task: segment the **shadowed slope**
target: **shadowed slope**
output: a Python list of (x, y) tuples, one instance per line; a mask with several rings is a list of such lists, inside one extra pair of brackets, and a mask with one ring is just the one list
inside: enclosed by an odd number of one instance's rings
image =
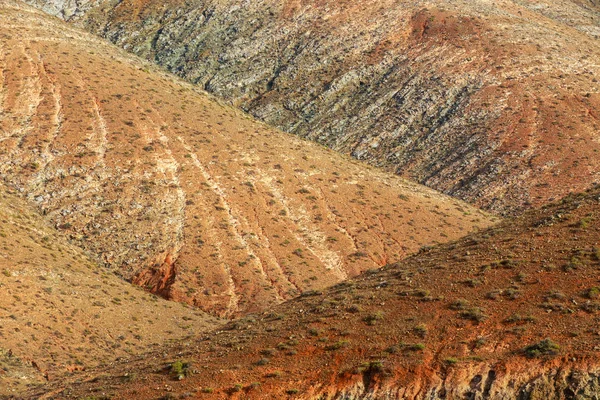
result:
[[(600, 311), (600, 189), (594, 189), (475, 235), (422, 252), (402, 262), (339, 284), (320, 293), (313, 293), (280, 305), (265, 313), (247, 316), (206, 337), (186, 341), (168, 350), (147, 355), (139, 360), (84, 374), (85, 379), (99, 379), (93, 383), (54, 383), (59, 398), (77, 398), (93, 390), (105, 393), (114, 399), (137, 399), (185, 396), (192, 398), (237, 398), (368, 399), (383, 398), (406, 399), (542, 399), (595, 398), (600, 388), (600, 335), (597, 328)], [(189, 376), (177, 383), (161, 365), (176, 359), (191, 363)], [(136, 370), (139, 380), (119, 385), (116, 377)]]
[[(71, 19), (131, 51), (152, 60), (273, 125), (397, 173), (490, 210), (509, 214), (559, 198), (572, 191), (581, 191), (600, 179), (599, 135), (600, 77), (600, 14), (596, 1), (486, 1), (400, 1), (384, 0), (336, 1), (262, 0), (242, 3), (236, 0), (156, 1), (124, 1), (83, 2), (79, 11)], [(51, 8), (63, 9), (61, 1), (41, 0), (32, 2)]]
[(42, 13), (14, 2), (2, 1), (0, 41), (0, 171), (6, 182), (32, 201), (72, 240), (100, 259), (111, 270), (159, 295), (192, 304), (214, 313), (228, 316), (265, 307), (309, 290), (325, 287), (368, 269), (379, 267), (428, 245), (453, 239), (491, 223), (490, 217), (458, 201), (366, 166), (316, 145), (276, 131), (231, 108), (219, 104), (204, 95), (107, 44)]

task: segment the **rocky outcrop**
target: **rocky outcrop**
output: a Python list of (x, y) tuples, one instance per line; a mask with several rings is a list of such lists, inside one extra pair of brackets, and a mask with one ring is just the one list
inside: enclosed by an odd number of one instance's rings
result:
[[(310, 139), (496, 212), (511, 213), (584, 189), (600, 179), (598, 110), (600, 106), (597, 59), (600, 54), (600, 19), (597, 8), (585, 2), (556, 1), (536, 2), (472, 2), (367, 0), (351, 2), (327, 1), (218, 1), (168, 2), (127, 0), (119, 2), (84, 3), (71, 20), (223, 98), (274, 126)], [(60, 4), (47, 0), (36, 0), (37, 4), (61, 8)]]
[(321, 399), (368, 400), (380, 399), (415, 400), (465, 399), (470, 400), (567, 400), (571, 399), (590, 400), (597, 399), (600, 392), (600, 368), (595, 360), (584, 360), (577, 363), (565, 358), (560, 360), (536, 362), (521, 361), (507, 365), (501, 362), (495, 365), (483, 364), (476, 364), (447, 369), (428, 374), (423, 370), (424, 375), (420, 381), (400, 388), (394, 384), (393, 378), (378, 372), (374, 378), (360, 380), (350, 387), (342, 388), (316, 388), (310, 395), (298, 397), (304, 399), (317, 398)]

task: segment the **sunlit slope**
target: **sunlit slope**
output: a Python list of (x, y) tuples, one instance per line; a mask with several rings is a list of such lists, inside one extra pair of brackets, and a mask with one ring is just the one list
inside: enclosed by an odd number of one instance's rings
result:
[(261, 308), (307, 291), (320, 288), (399, 259), (423, 246), (458, 238), (471, 230), (490, 225), (491, 217), (447, 196), (365, 166), (319, 146), (257, 123), (238, 111), (221, 104), (119, 50), (42, 13), (10, 1), (3, 1), (0, 22), (3, 27), (0, 37), (0, 171), (6, 182), (39, 207), (62, 232), (103, 262), (107, 268), (161, 296), (186, 302), (223, 316)]
[(20, 198), (0, 185), (0, 396), (23, 390), (26, 385), (51, 380), (69, 371), (79, 371), (120, 358), (124, 359), (171, 340), (180, 339), (216, 327), (219, 321), (204, 313), (174, 302), (168, 302), (131, 285), (100, 267), (77, 247), (66, 243), (65, 239)]
[(600, 84), (600, 14), (597, 1), (581, 0), (499, 1), (425, 0), (256, 0), (243, 5), (237, 0), (168, 1), (144, 0), (63, 2), (59, 0), (29, 0), (52, 12), (67, 11), (63, 16), (131, 51), (158, 64), (244, 109), (272, 125), (320, 143), (495, 212), (513, 214), (558, 199), (572, 191), (581, 191), (600, 180), (599, 134)]
[[(78, 378), (93, 383), (56, 382), (50, 386), (59, 393), (54, 398), (74, 398), (101, 388), (113, 399), (138, 399), (185, 396), (204, 399), (418, 399), (592, 399), (598, 396), (600, 369), (600, 336), (598, 330), (600, 311), (600, 187), (585, 194), (572, 196), (561, 202), (449, 244), (445, 244), (374, 272), (354, 278), (318, 293), (303, 296), (275, 307), (268, 313), (250, 315), (230, 323), (212, 334), (181, 342), (171, 348), (148, 354), (132, 363), (122, 363), (82, 374)], [(178, 382), (168, 368), (159, 368), (161, 360), (186, 362), (190, 365), (186, 378)], [(139, 379), (120, 384), (118, 377), (135, 371)]]

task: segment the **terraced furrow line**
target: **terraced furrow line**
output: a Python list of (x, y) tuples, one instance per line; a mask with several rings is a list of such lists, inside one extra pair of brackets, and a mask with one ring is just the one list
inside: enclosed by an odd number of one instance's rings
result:
[[(1, 123), (4, 118), (7, 111), (5, 107), (5, 101), (8, 88), (6, 80), (6, 75), (5, 71), (9, 72), (7, 68), (6, 57), (5, 53), (6, 51), (4, 43), (0, 42), (0, 122)], [(0, 141), (4, 139), (4, 129), (0, 129)], [(0, 125), (0, 128), (3, 128), (3, 124)]]
[[(367, 218), (363, 211), (360, 207), (354, 208), (353, 215), (361, 215), (360, 219), (366, 230), (370, 233), (368, 236), (372, 237), (378, 242), (379, 246), (385, 255), (385, 247), (384, 242), (380, 235), (376, 230), (377, 229), (370, 228), (370, 223)], [(381, 261), (376, 259), (373, 255), (372, 249), (368, 254), (368, 255), (372, 262), (378, 267), (385, 265), (386, 264), (381, 264)], [(370, 248), (373, 246), (369, 246)]]
[[(288, 284), (296, 290), (301, 291), (300, 287), (288, 277), (282, 266), (282, 264), (276, 256), (273, 250), (272, 250), (268, 234), (265, 231), (264, 225), (260, 223), (260, 219), (256, 207), (253, 207), (256, 225), (253, 230), (256, 232), (259, 239), (263, 244), (263, 246), (266, 250), (266, 256), (272, 261), (269, 263), (277, 272), (279, 277), (283, 278)], [(283, 287), (275, 284), (276, 280), (270, 276), (267, 270), (265, 270), (266, 277), (271, 284), (278, 292), (278, 300), (283, 300), (288, 298), (283, 291)], [(258, 182), (262, 183), (263, 179), (259, 180), (253, 177), (249, 177), (249, 181), (252, 183), (254, 187), (258, 188)], [(257, 175), (263, 177), (267, 176), (261, 169), (257, 169)], [(267, 185), (267, 192), (271, 193), (271, 187)]]
[[(271, 242), (268, 235), (265, 231), (264, 226), (260, 222), (257, 209), (254, 208), (255, 219), (257, 222), (257, 230), (264, 243), (264, 247), (267, 251), (267, 255), (273, 260), (271, 264), (279, 276), (286, 280), (289, 286), (293, 288), (299, 293), (303, 291), (295, 282), (290, 279), (283, 269), (280, 262), (277, 258), (271, 246)], [(279, 302), (289, 297), (286, 294), (282, 285), (275, 285), (275, 281), (267, 272), (267, 274), (272, 286), (277, 290), (277, 298)]]
[[(254, 256), (254, 260), (258, 259), (248, 245), (246, 241), (237, 229), (239, 224), (232, 213), (231, 208), (226, 199), (225, 193), (222, 189), (199, 160), (197, 155), (181, 136), (177, 136), (178, 141), (182, 144), (185, 150), (189, 153), (194, 164), (199, 171), (209, 187), (220, 199), (221, 206), (224, 208), (227, 214), (230, 226), (231, 226), (237, 242), (246, 250), (248, 254)], [(224, 268), (228, 275), (228, 283), (229, 287), (228, 294), (231, 298), (227, 308), (228, 313), (236, 312), (240, 299), (236, 292), (236, 286), (233, 279), (233, 273), (230, 266), (224, 262)], [(267, 275), (260, 261), (257, 264), (263, 277), (267, 279)]]
[(38, 60), (40, 75), (45, 86), (52, 97), (53, 112), (50, 118), (50, 126), (47, 130), (47, 138), (42, 145), (40, 158), (41, 158), (41, 173), (37, 175), (32, 183), (33, 187), (38, 188), (42, 185), (42, 181), (48, 172), (47, 170), (50, 165), (55, 159), (51, 149), (61, 131), (63, 115), (61, 97), (61, 86), (48, 73), (45, 65), (40, 54), (36, 52)]
[(27, 53), (23, 43), (19, 48), (28, 64), (29, 69), (21, 65), (17, 70), (19, 74), (23, 74), (20, 87), (16, 88), (12, 94), (14, 104), (9, 106), (12, 110), (13, 122), (9, 128), (8, 138), (14, 139), (15, 144), (11, 152), (11, 156), (18, 158), (22, 153), (20, 149), (24, 142), (28, 134), (33, 128), (31, 124), (32, 119), (36, 115), (38, 107), (42, 100), (41, 93), (41, 84), (39, 75), (36, 73), (37, 69), (33, 60)]
[[(347, 273), (343, 268), (343, 262), (340, 256), (325, 245), (326, 241), (326, 236), (315, 224), (311, 223), (311, 218), (303, 205), (296, 207), (291, 206), (287, 199), (276, 186), (272, 184), (272, 178), (263, 176), (261, 182), (266, 186), (283, 208), (291, 221), (299, 228), (295, 231), (290, 230), (296, 240), (318, 259), (321, 264), (329, 271), (333, 271), (338, 275), (339, 279), (347, 279)], [(297, 232), (301, 233), (299, 236)]]
[(338, 218), (339, 218), (334, 212), (322, 188), (319, 188), (319, 191), (326, 205), (327, 216), (328, 220), (336, 226), (336, 230), (346, 236), (352, 246), (352, 250), (354, 250), (354, 252), (358, 251), (358, 245), (356, 239), (339, 223)]
[[(180, 164), (174, 156), (170, 148), (169, 138), (162, 133), (162, 126), (164, 121), (155, 122), (150, 115), (148, 120), (154, 125), (147, 130), (142, 129), (142, 132), (152, 133), (161, 144), (162, 150), (166, 157), (162, 159), (156, 152), (154, 156), (156, 163), (155, 169), (168, 179), (170, 183), (169, 187), (174, 186), (176, 191), (175, 210), (176, 214), (168, 218), (174, 222), (174, 252), (173, 256), (175, 260), (179, 252), (183, 246), (184, 236), (184, 230), (186, 195), (182, 188), (178, 173), (180, 168)], [(140, 105), (136, 103), (138, 111), (138, 115), (142, 115), (142, 109)], [(140, 124), (145, 121), (139, 121)], [(152, 140), (147, 142), (151, 144)]]

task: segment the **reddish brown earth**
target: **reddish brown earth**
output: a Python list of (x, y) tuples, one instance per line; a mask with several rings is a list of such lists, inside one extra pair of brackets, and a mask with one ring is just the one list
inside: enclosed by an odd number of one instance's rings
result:
[[(75, 375), (67, 381), (50, 382), (51, 394), (45, 398), (80, 398), (87, 395), (117, 399), (181, 398), (321, 398), (370, 399), (374, 398), (435, 399), (447, 398), (506, 399), (593, 399), (600, 389), (600, 206), (600, 187), (588, 193), (574, 196), (455, 242), (424, 251), (404, 261), (341, 283), (322, 292), (310, 293), (260, 314), (249, 315), (213, 332), (146, 355), (137, 360)], [(168, 366), (177, 361), (191, 364), (183, 380), (175, 379)], [(542, 343), (546, 339), (559, 346), (546, 352), (526, 351), (527, 346)], [(136, 373), (136, 379), (122, 384), (118, 377)], [(50, 389), (29, 393), (32, 398)]]
[(54, 13), (73, 9), (62, 16), (168, 69), (275, 126), (302, 136), (495, 212), (510, 214), (583, 190), (600, 180), (600, 81), (600, 11), (596, 1), (540, 0), (471, 1), (323, 0), (257, 0), (240, 5), (238, 0), (154, 1), (81, 1), (76, 4), (52, 0), (29, 0)]
[(400, 259), (426, 245), (445, 242), (492, 223), (494, 218), (461, 202), (354, 161), (318, 145), (275, 130), (169, 76), (104, 42), (20, 3), (2, 1), (0, 41), (0, 172), (5, 182), (35, 204), (64, 234), (117, 274), (161, 296), (188, 303), (223, 317), (259, 310), (309, 290), (318, 289)]
[[(464, 234), (492, 225), (494, 218), (465, 204), (268, 127), (103, 42), (18, 3), (0, 0), (0, 172), (9, 189), (0, 189), (0, 397), (20, 399), (326, 398), (475, 399), (593, 399), (600, 391), (600, 187), (463, 238)], [(594, 153), (594, 130), (579, 126), (587, 145), (573, 146), (571, 159), (564, 143), (577, 143), (577, 136), (556, 137), (557, 151), (547, 153), (550, 162), (571, 162), (545, 182), (542, 199), (592, 184), (594, 158), (580, 171), (580, 148)], [(477, 27), (440, 9), (413, 15), (411, 32), (424, 39), (430, 32), (456, 40), (477, 33)], [(514, 205), (530, 199), (527, 176), (502, 172), (503, 180), (491, 191)], [(516, 129), (501, 151), (519, 159), (523, 131)], [(199, 306), (195, 308), (168, 302), (130, 286), (117, 276), (124, 277), (156, 294)], [(246, 315), (224, 326), (198, 309), (226, 316)], [(397, 264), (389, 264), (419, 250), (417, 254)], [(517, 94), (522, 85), (504, 86)], [(548, 81), (539, 76), (540, 92)], [(371, 61), (385, 60), (376, 51)]]

